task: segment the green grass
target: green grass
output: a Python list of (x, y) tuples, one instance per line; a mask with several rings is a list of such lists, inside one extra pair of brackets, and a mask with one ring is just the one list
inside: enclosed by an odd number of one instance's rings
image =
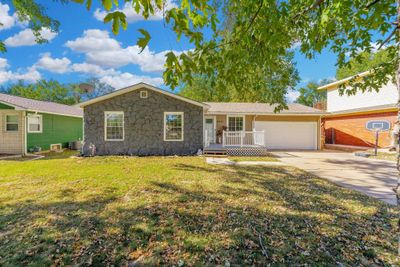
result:
[(368, 157), (372, 159), (377, 159), (393, 161), (397, 161), (397, 157), (396, 153), (392, 153), (378, 152), (378, 155), (376, 156), (373, 155), (373, 151), (372, 154), (372, 156)]
[(296, 169), (284, 167), (207, 165), (202, 157), (97, 157), (93, 158), (71, 158), (22, 162), (0, 161), (0, 266), (101, 265), (128, 265), (137, 261), (144, 265), (290, 265), (294, 266), (319, 264), (330, 265), (396, 265), (397, 232), (395, 208), (353, 191), (341, 188)]
[(274, 161), (274, 162), (278, 161), (275, 156), (269, 155), (267, 156), (252, 157), (246, 156), (231, 156), (227, 158), (231, 160), (232, 161), (238, 162), (249, 161)]

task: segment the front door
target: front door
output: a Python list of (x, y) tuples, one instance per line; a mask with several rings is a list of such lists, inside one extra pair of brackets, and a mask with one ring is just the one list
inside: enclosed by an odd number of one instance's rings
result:
[(213, 117), (205, 117), (205, 137), (207, 138), (206, 143), (216, 143), (215, 123), (215, 118)]

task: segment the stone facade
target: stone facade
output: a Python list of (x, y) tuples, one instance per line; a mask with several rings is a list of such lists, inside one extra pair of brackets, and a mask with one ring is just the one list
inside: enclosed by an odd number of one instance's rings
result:
[[(203, 107), (192, 104), (158, 92), (144, 88), (113, 97), (84, 107), (84, 154), (88, 155), (93, 151), (89, 148), (94, 145), (96, 151), (96, 155), (138, 155), (142, 156), (151, 155), (188, 155), (195, 154), (198, 150), (203, 148)], [(105, 141), (104, 116), (104, 111), (124, 111), (124, 141)], [(164, 112), (184, 112), (184, 137), (183, 141), (164, 141)], [(148, 91), (148, 98), (140, 98), (140, 91)]]

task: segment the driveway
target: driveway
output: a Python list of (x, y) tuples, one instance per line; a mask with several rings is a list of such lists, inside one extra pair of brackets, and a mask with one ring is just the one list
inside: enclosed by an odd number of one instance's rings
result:
[(295, 151), (293, 152), (274, 152), (280, 159), (284, 163), (297, 167), (326, 179), (341, 186), (356, 190), (391, 204), (396, 205), (396, 200), (395, 195), (392, 189), (396, 184), (397, 175), (395, 163), (390, 161), (369, 159), (355, 156), (351, 153), (332, 151), (310, 151), (304, 152)]

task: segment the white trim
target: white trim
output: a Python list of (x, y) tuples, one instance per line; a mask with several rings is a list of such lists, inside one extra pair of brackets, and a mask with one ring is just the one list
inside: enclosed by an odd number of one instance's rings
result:
[(206, 124), (206, 119), (211, 119), (209, 118), (213, 119), (213, 140), (217, 141), (216, 138), (216, 130), (217, 132), (216, 126), (217, 122), (216, 121), (216, 116), (214, 115), (204, 115), (203, 118), (203, 140), (204, 138), (203, 142), (205, 142), (205, 139), (204, 134), (206, 130), (205, 126)]
[(243, 119), (243, 127), (242, 131), (245, 131), (246, 130), (246, 126), (245, 115), (239, 114), (227, 114), (226, 117), (226, 123), (227, 131), (230, 131), (229, 126), (229, 118), (232, 117), (242, 117)]
[[(173, 141), (171, 142), (178, 141), (183, 141), (184, 139), (184, 112), (164, 112), (163, 125), (164, 137), (164, 141), (168, 142)], [(181, 129), (182, 127), (181, 133), (182, 131), (181, 138), (182, 139), (171, 139), (167, 140), (166, 137), (166, 116), (168, 115), (181, 115), (182, 117), (182, 122)]]
[[(27, 133), (42, 133), (43, 131), (43, 119), (41, 114), (28, 114), (27, 119)], [(40, 130), (38, 131), (31, 131), (29, 128), (29, 118), (31, 117), (38, 117), (39, 119)]]
[(25, 108), (23, 108), (23, 107), (8, 103), (9, 102), (1, 101), (0, 99), (0, 103), (14, 108), (14, 110), (25, 110)]
[(82, 108), (88, 105), (90, 105), (108, 99), (127, 93), (137, 90), (142, 89), (146, 89), (154, 91), (174, 98), (199, 106), (204, 107), (209, 107), (206, 104), (189, 99), (175, 94), (161, 89), (144, 83), (139, 83), (134, 85), (114, 91), (114, 92), (83, 102), (76, 105), (74, 106), (82, 107)]
[(23, 149), (23, 153), (24, 155), (28, 154), (27, 143), (27, 112), (25, 111), (23, 111), (23, 121), (24, 125), (23, 138), (24, 139), (23, 142), (24, 144)]
[[(107, 141), (124, 141), (125, 133), (125, 132), (124, 125), (125, 127), (124, 118), (124, 112), (122, 111), (104, 111), (104, 140)], [(123, 129), (122, 135), (122, 139), (107, 139), (107, 115), (109, 114), (122, 114), (122, 131)]]
[(340, 85), (349, 81), (352, 79), (356, 78), (360, 78), (366, 76), (367, 76), (373, 73), (373, 71), (371, 70), (367, 70), (369, 71), (362, 72), (358, 74), (342, 79), (325, 85), (318, 87), (317, 90), (322, 90), (331, 88), (331, 87)]
[[(15, 114), (16, 113), (12, 114), (9, 113), (8, 115), (7, 113), (5, 114), (4, 115), (4, 123), (5, 123), (4, 127), (4, 131), (8, 133), (13, 133), (17, 132), (17, 134), (20, 130), (20, 122), (19, 124), (20, 118), (19, 119), (20, 114), (19, 113)], [(17, 130), (7, 130), (7, 126), (8, 124), (7, 120), (7, 116), (16, 116), (17, 118)], [(11, 122), (10, 124), (12, 124)]]

